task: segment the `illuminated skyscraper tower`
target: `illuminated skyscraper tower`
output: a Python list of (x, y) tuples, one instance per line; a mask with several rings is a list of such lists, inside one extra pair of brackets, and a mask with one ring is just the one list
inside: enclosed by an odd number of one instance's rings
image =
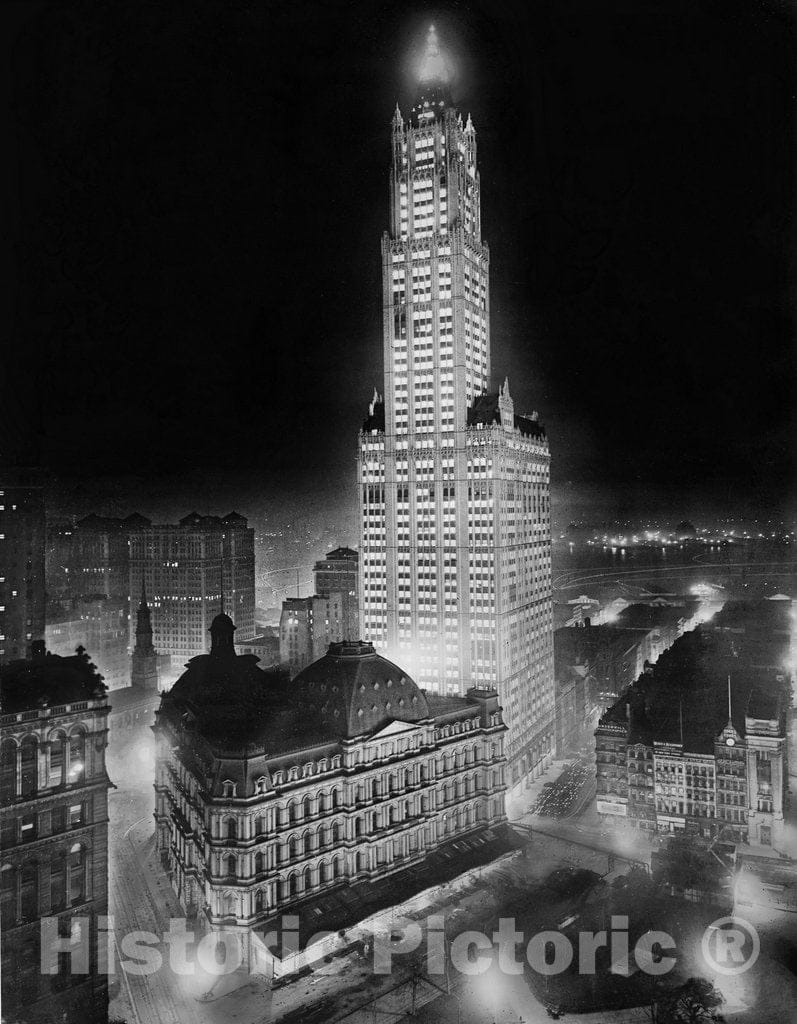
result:
[(361, 509), (361, 615), (363, 637), (407, 667), (423, 688), (442, 694), (461, 694), (474, 684), (498, 687), (507, 721), (513, 782), (544, 765), (551, 754), (554, 728), (549, 453), (545, 432), (535, 416), (516, 415), (507, 380), (496, 392), (490, 392), (489, 251), (481, 236), (480, 197), (476, 133), (469, 115), (465, 124), (450, 100), (448, 67), (431, 27), (421, 70), (419, 96), (408, 123), (397, 108), (393, 118), (389, 232), (382, 236), (385, 396), (375, 394), (361, 434), (358, 463)]

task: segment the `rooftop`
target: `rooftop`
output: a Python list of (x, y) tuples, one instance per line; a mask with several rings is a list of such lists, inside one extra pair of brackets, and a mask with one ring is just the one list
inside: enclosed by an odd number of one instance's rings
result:
[(46, 707), (91, 700), (105, 695), (106, 687), (101, 676), (82, 646), (75, 655), (64, 657), (48, 653), (37, 655), (29, 659), (12, 661), (0, 667), (0, 698), (2, 714), (12, 714)]
[[(501, 413), (499, 407), (499, 392), (486, 393), (476, 398), (467, 415), (467, 423), (468, 427), (482, 425), (486, 426), (501, 425)], [(541, 423), (531, 417), (515, 414), (513, 426), (525, 436), (536, 438), (541, 440), (546, 438), (545, 430)]]
[(684, 749), (696, 753), (712, 753), (715, 738), (728, 722), (729, 682), (732, 725), (742, 737), (746, 735), (746, 717), (777, 721), (788, 704), (790, 682), (786, 667), (789, 638), (770, 631), (760, 632), (761, 610), (760, 603), (731, 602), (709, 622), (681, 637), (657, 662), (652, 672), (641, 676), (602, 717), (602, 723), (623, 725), (627, 720), (626, 704), (631, 704), (631, 742), (683, 742)]

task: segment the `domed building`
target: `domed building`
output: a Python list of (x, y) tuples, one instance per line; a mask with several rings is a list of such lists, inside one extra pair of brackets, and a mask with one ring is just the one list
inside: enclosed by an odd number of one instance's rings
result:
[[(447, 843), (488, 834), (489, 827), (504, 824), (504, 724), (496, 690), (472, 688), (464, 698), (425, 694), (405, 672), (362, 641), (332, 643), (327, 654), (290, 680), (285, 672), (260, 670), (255, 656), (235, 653), (233, 622), (221, 614), (211, 624), (211, 653), (192, 658), (173, 688), (163, 695), (156, 717), (156, 816), (158, 847), (187, 913), (211, 929), (238, 930), (244, 962), (253, 967), (268, 955), (263, 942), (251, 942), (252, 935), (267, 931), (275, 914), (300, 913), (302, 906), (321, 899), (331, 908), (335, 890), (372, 882), (423, 864)], [(334, 933), (345, 924), (332, 913), (328, 926)]]

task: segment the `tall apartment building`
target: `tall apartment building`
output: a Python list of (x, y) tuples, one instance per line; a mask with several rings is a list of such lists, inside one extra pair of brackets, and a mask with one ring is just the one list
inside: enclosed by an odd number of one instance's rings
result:
[(93, 513), (77, 522), (71, 536), (71, 554), (69, 568), (70, 581), (67, 594), (73, 599), (97, 595), (130, 601), (129, 556), (129, 541), (131, 532), (151, 525), (151, 521), (136, 512), (124, 518), (99, 516)]
[(550, 514), (550, 454), (545, 432), (535, 415), (517, 415), (507, 380), (497, 391), (490, 391), (489, 250), (482, 238), (476, 132), (469, 114), (465, 123), (451, 102), (445, 65), (433, 27), (429, 33), (418, 98), (407, 123), (397, 106), (392, 123), (390, 190), (390, 229), (382, 239), (384, 395), (375, 394), (359, 439), (358, 470), (361, 517), (360, 601), (363, 638), (409, 669), (421, 687), (439, 694), (463, 694), (473, 685), (497, 687), (509, 729), (507, 749), (513, 782), (543, 766), (552, 754), (554, 729), (553, 632)]
[(292, 677), (325, 654), (330, 641), (330, 625), (328, 616), (330, 599), (314, 595), (307, 597), (288, 598), (283, 602), (280, 620), (280, 663), (287, 669)]
[(71, 656), (78, 646), (82, 646), (91, 653), (92, 660), (101, 674), (107, 687), (111, 690), (127, 687), (130, 683), (129, 636), (129, 602), (126, 598), (98, 594), (74, 599), (67, 610), (61, 605), (52, 608), (45, 629), (46, 650), (61, 656)]
[(359, 557), (357, 552), (347, 547), (341, 547), (327, 553), (326, 558), (314, 563), (315, 593), (321, 597), (328, 599), (329, 642), (358, 639), (360, 632), (358, 598)]
[[(3, 703), (0, 719), (0, 821), (2, 825), (2, 865), (0, 869), (0, 915), (2, 926), (2, 989), (3, 1019), (43, 1024), (56, 1020), (70, 1024), (106, 1024), (108, 1009), (108, 974), (100, 973), (97, 956), (103, 940), (98, 931), (108, 913), (108, 779), (105, 763), (108, 705), (103, 684), (84, 651), (65, 658), (43, 653), (42, 644), (32, 658), (9, 663), (0, 668)], [(50, 919), (51, 939), (71, 935), (71, 952), (62, 952), (51, 959), (45, 919)], [(54, 975), (43, 969), (53, 963)]]
[(37, 470), (4, 466), (0, 471), (0, 663), (26, 657), (30, 652), (32, 644), (44, 639), (45, 619), (45, 516), (42, 478)]
[[(162, 654), (171, 656), (171, 669), (162, 672), (161, 685), (168, 684), (178, 677), (187, 659), (206, 652), (209, 625), (217, 614), (224, 612), (235, 618), (242, 638), (255, 636), (255, 609), (254, 533), (245, 518), (233, 512), (224, 517), (202, 516), (194, 512), (186, 516), (175, 525), (141, 525), (130, 531), (129, 593), (136, 598), (145, 590), (151, 614), (154, 646)], [(130, 648), (135, 640), (136, 619), (130, 616)]]

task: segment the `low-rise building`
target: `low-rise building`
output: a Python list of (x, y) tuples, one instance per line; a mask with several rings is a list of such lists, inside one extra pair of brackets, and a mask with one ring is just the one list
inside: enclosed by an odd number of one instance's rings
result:
[[(267, 955), (261, 939), (275, 914), (297, 913), (323, 896), (423, 866), (427, 858), (445, 846), (475, 836), (492, 836), (489, 830), (505, 823), (505, 727), (495, 690), (471, 689), (465, 697), (428, 696), (397, 666), (376, 654), (373, 647), (363, 642), (332, 644), (327, 654), (290, 681), (286, 675), (259, 670), (255, 657), (235, 654), (232, 621), (220, 615), (213, 622), (211, 653), (193, 659), (182, 677), (162, 699), (156, 723), (156, 819), (158, 849), (187, 912), (210, 929), (236, 932), (245, 963)], [(394, 903), (402, 900), (402, 882), (396, 881)]]

